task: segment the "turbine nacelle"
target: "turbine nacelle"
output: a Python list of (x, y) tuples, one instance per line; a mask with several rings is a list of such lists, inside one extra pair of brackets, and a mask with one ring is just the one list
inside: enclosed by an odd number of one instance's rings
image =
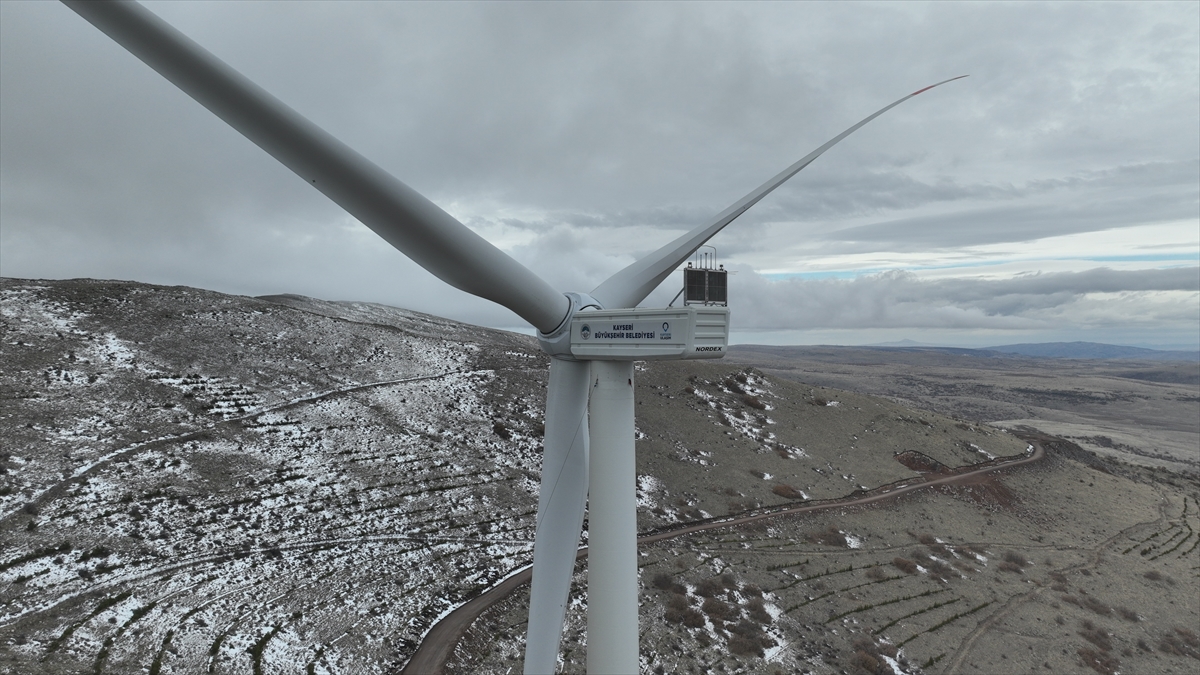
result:
[(726, 306), (694, 305), (681, 307), (604, 310), (589, 304), (576, 310), (576, 302), (586, 302), (587, 295), (567, 294), (572, 301), (572, 313), (552, 336), (538, 335), (543, 351), (558, 359), (583, 361), (610, 360), (621, 361), (650, 360), (710, 359), (723, 357), (727, 353), (729, 328), (729, 310)]

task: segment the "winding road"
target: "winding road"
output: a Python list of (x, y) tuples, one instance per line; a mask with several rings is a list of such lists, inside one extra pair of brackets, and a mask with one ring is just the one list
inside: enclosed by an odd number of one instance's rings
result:
[[(962, 483), (982, 475), (1039, 461), (1045, 457), (1044, 441), (1047, 437), (1017, 435), (1030, 444), (1032, 450), (1026, 454), (1000, 458), (983, 463), (961, 467), (948, 474), (944, 473), (913, 477), (841, 498), (758, 509), (737, 515), (702, 520), (646, 533), (638, 537), (638, 545), (645, 545), (698, 532), (743, 524), (784, 515), (815, 512), (838, 508), (870, 504), (898, 497), (905, 494), (941, 485)], [(449, 658), (466, 632), (482, 613), (517, 589), (530, 582), (533, 566), (527, 566), (511, 574), (492, 587), (444, 616), (430, 628), (415, 652), (401, 671), (401, 675), (441, 675)], [(587, 547), (582, 547), (577, 554), (577, 560), (587, 557)]]

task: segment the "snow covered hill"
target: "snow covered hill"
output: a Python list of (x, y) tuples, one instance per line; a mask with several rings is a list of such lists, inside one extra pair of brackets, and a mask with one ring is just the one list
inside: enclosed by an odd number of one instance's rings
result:
[[(285, 296), (255, 298), (126, 282), (0, 279), (0, 673), (393, 673), (407, 662), (419, 640), (439, 617), (531, 561), (548, 361), (531, 338), (384, 306)], [(1106, 598), (1153, 641), (1192, 620), (1189, 606), (1167, 609), (1183, 583), (1195, 587), (1198, 481), (1165, 473), (1133, 477), (1076, 449), (1034, 469), (913, 495), (881, 506), (830, 509), (660, 541), (640, 551), (642, 658), (644, 672), (765, 672), (921, 671), (921, 663), (1006, 663), (1016, 669), (1079, 670), (1075, 633), (1058, 627), (1109, 605), (1058, 605), (1057, 597)], [(839, 498), (945, 469), (1024, 454), (1027, 444), (1002, 429), (914, 410), (883, 399), (769, 377), (740, 363), (660, 362), (637, 365), (638, 520), (641, 531), (759, 508)], [(528, 591), (520, 591), (479, 619), (454, 654), (448, 672), (518, 672)], [(1030, 581), (1054, 590), (1019, 627), (1038, 635), (1036, 648), (1008, 650), (1009, 638), (975, 626), (1008, 626), (991, 615), (1031, 599)], [(580, 673), (586, 658), (584, 570), (567, 616), (562, 668)], [(1185, 651), (1148, 653), (1114, 632), (1111, 638), (1150, 668), (1155, 659), (1188, 659)]]
[(122, 282), (29, 282), (5, 279), (3, 283), (3, 481), (0, 493), (4, 579), (0, 623), (15, 642), (6, 660), (68, 671), (120, 672), (187, 662), (194, 673), (240, 664), (246, 672), (267, 662), (284, 671), (325, 670), (380, 672), (404, 657), (433, 618), (528, 559), (536, 497), (546, 362), (528, 338), (381, 306), (324, 302), (294, 297), (258, 299)]

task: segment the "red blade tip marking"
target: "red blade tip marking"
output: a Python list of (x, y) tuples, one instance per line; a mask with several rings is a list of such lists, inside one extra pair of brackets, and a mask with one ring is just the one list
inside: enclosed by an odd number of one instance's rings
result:
[(926, 87), (913, 92), (910, 96), (914, 96), (946, 83), (959, 79), (965, 78), (969, 76), (967, 75), (963, 75), (940, 82)]

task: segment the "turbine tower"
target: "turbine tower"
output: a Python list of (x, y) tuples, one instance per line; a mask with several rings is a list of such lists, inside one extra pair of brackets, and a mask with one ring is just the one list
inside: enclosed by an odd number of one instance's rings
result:
[(456, 288), (507, 307), (537, 329), (540, 346), (552, 357), (545, 417), (544, 453), (536, 530), (525, 673), (552, 673), (556, 668), (565, 610), (586, 505), (589, 509), (588, 673), (636, 673), (639, 668), (638, 645), (633, 360), (719, 357), (725, 355), (729, 315), (726, 307), (638, 308), (638, 304), (711, 237), (842, 139), (902, 102), (951, 79), (914, 92), (872, 114), (790, 166), (705, 223), (616, 273), (589, 293), (560, 293), (538, 276), (453, 218), (433, 203), (302, 116), (133, 0), (62, 0), (69, 7), (434, 275)]

